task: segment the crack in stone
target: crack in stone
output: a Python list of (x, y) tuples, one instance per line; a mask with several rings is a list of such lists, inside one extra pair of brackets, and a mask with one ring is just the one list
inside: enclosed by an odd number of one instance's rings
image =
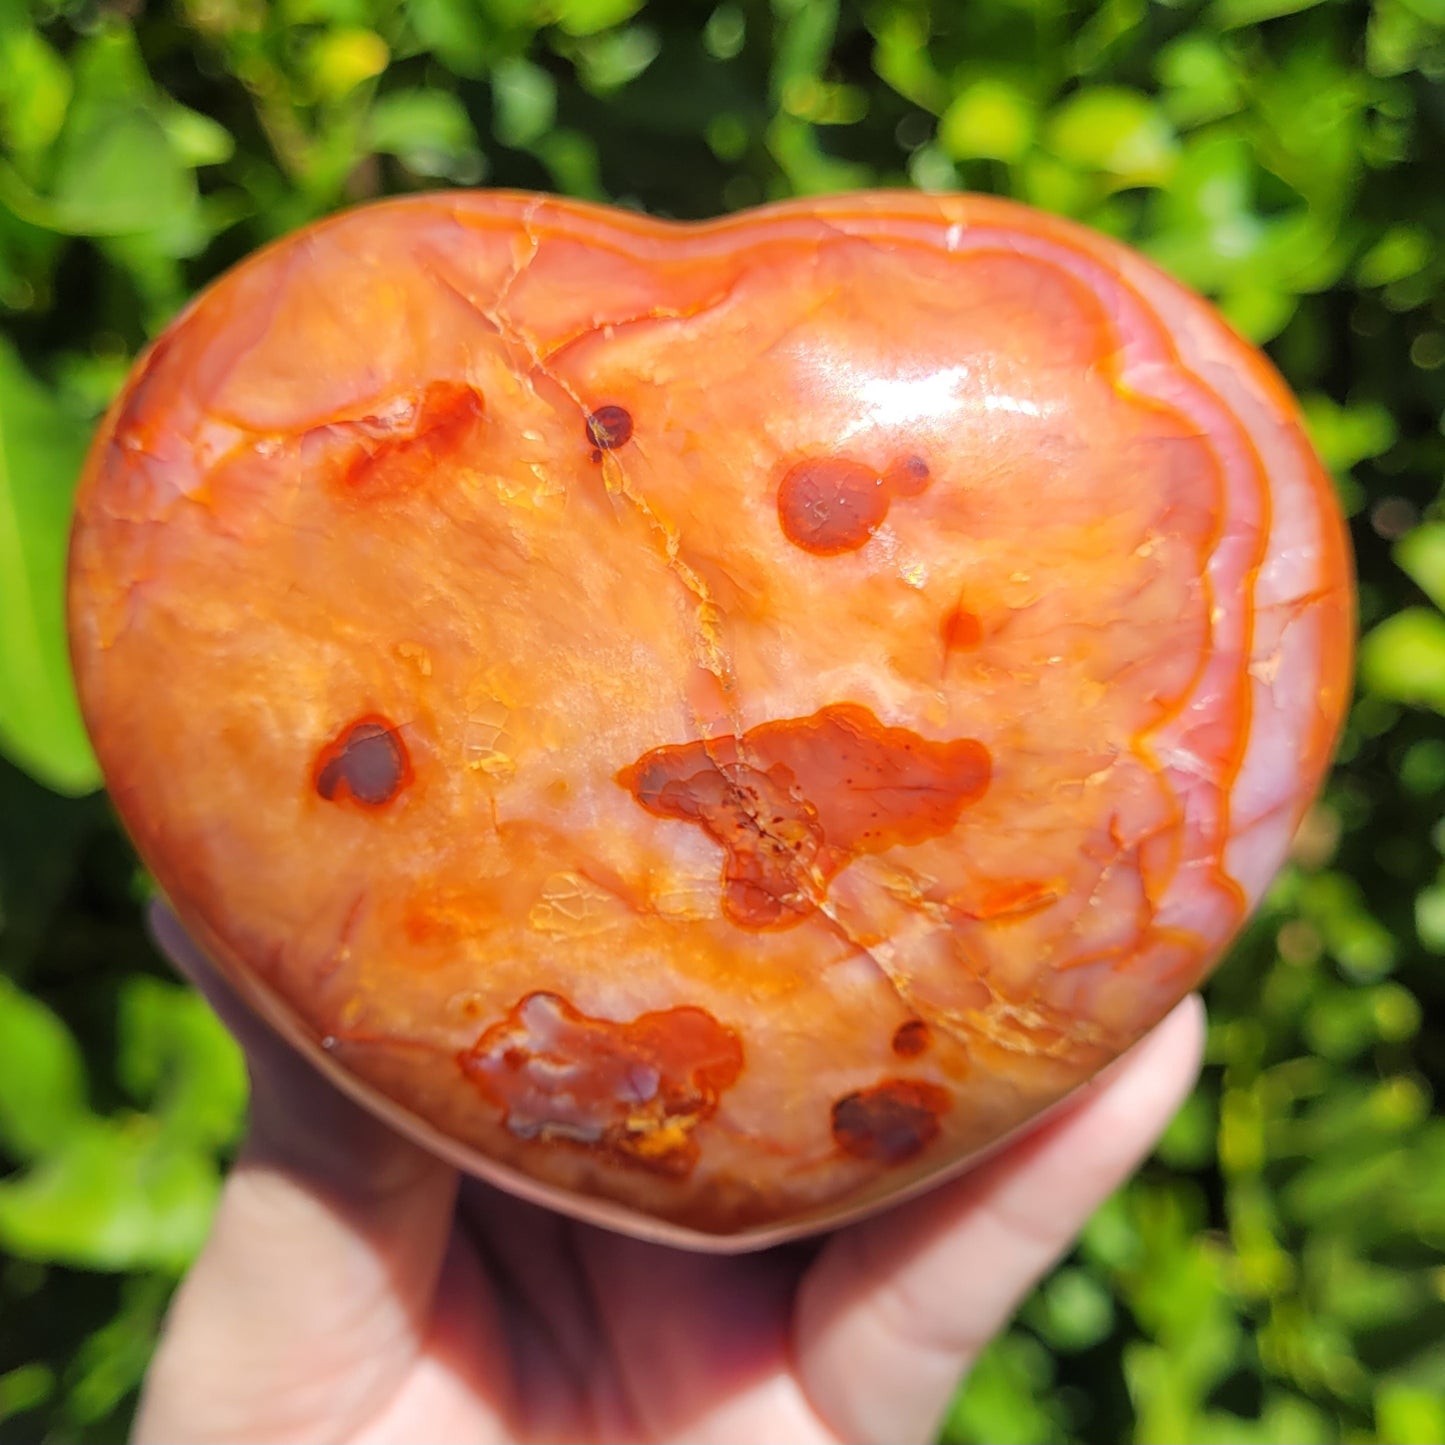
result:
[[(708, 615), (722, 612), (702, 578), (681, 557), (681, 532), (667, 526), (636, 486), (619, 454), (608, 450), (602, 458), (604, 481), (609, 499), (621, 496), (662, 543), (660, 557), (696, 605), (690, 608), (695, 619), (695, 658), (718, 680), (735, 733), (742, 734), (742, 718), (736, 707), (736, 674), (731, 659), (721, 647), (716, 626), (708, 626)], [(478, 306), (478, 310), (498, 328), (504, 338), (528, 356), (532, 369), (547, 379), (576, 405), (583, 428), (592, 409), (584, 398), (551, 368), (554, 353), (547, 354), (502, 311), (514, 287), (540, 251), (542, 240), (532, 227), (540, 201), (528, 207), (520, 222), (532, 249), (530, 254), (515, 264), (491, 310)], [(735, 288), (730, 287), (687, 315), (692, 318), (727, 300)], [(707, 727), (690, 701), (694, 724), (705, 744), (710, 743)], [(646, 447), (635, 434), (629, 443), (647, 460)], [(603, 329), (609, 323), (595, 323), (588, 335)], [(543, 400), (529, 376), (529, 385), (539, 401)]]
[(906, 980), (888, 966), (875, 948), (863, 942), (838, 914), (836, 907), (826, 895), (822, 893), (817, 900), (817, 911), (827, 920), (828, 926), (852, 948), (868, 960), (899, 1000), (906, 1011), (933, 1022), (942, 1022), (945, 1031), (966, 1047), (967, 1041), (956, 1033), (950, 1021), (935, 1017), (933, 1010), (920, 1007), (909, 991)]
[[(539, 404), (554, 411), (557, 403), (540, 392), (536, 380), (541, 377), (577, 408), (579, 424), (584, 428), (591, 409), (588, 400), (555, 369), (559, 358), (586, 339), (622, 327), (660, 321), (692, 319), (725, 304), (736, 293), (737, 280), (693, 309), (659, 310), (613, 321), (598, 321), (545, 351), (508, 310), (509, 300), (545, 244), (535, 222), (541, 202), (535, 202), (524, 212), (519, 225), (530, 249), (516, 256), (493, 301), (485, 303), (459, 289), (437, 267), (428, 267), (435, 280), (486, 320), (521, 365), (514, 366)], [(721, 640), (719, 622), (723, 613), (705, 580), (686, 559), (683, 532), (660, 514), (637, 484), (636, 472), (618, 451), (607, 450), (601, 460), (606, 493), (614, 505), (620, 500), (642, 520), (660, 559), (687, 595), (694, 624), (694, 658), (718, 683), (740, 760), (746, 760), (745, 730), (739, 704), (735, 666)], [(1018, 1048), (1005, 1021), (1016, 1011), (1010, 1005), (999, 1011), (995, 1027), (979, 1029), (915, 997), (905, 970), (899, 967), (891, 943), (881, 948), (864, 942), (828, 897), (828, 881), (815, 869), (809, 869), (809, 888), (821, 922), (851, 949), (868, 960), (908, 1013), (928, 1020), (964, 1048), (981, 1034), (1003, 1047)], [(689, 705), (704, 754), (721, 771), (718, 739), (690, 700)], [(811, 315), (822, 313), (835, 297), (836, 290), (817, 299), (808, 313), (771, 342), (765, 355), (783, 345)], [(1094, 884), (1096, 892), (1127, 852), (1116, 841), (1115, 858), (1102, 866)], [(635, 433), (628, 443), (646, 464), (654, 462), (646, 436)], [(828, 226), (829, 233), (857, 240), (850, 233)]]
[(542, 357), (546, 363), (553, 364), (567, 351), (602, 331), (610, 340), (614, 333), (655, 322), (692, 320), (731, 301), (739, 283), (735, 279), (719, 292), (691, 308), (658, 307), (640, 314), (601, 322), (595, 322), (552, 346)]

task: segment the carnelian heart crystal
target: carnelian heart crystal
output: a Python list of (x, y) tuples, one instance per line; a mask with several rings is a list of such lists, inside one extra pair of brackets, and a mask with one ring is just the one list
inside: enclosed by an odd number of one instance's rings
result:
[(1090, 1078), (1200, 981), (1261, 895), (1325, 769), (1348, 693), (1352, 608), (1346, 541), (1330, 487), (1280, 379), (1204, 304), (1111, 240), (995, 199), (878, 194), (787, 204), (696, 227), (537, 197), (480, 193), (416, 197), (346, 213), (262, 252), (205, 292), (145, 355), (99, 433), (81, 487), (71, 569), (72, 643), (84, 709), (117, 809), (180, 916), (252, 1001), (347, 1089), (468, 1170), (574, 1215), (661, 1240), (723, 1248), (752, 1247), (849, 1218), (951, 1172)]

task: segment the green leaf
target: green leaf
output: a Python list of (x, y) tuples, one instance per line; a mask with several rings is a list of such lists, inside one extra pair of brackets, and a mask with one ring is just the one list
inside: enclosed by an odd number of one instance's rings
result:
[(191, 1261), (207, 1234), (220, 1182), (212, 1157), (199, 1151), (175, 1146), (148, 1118), (92, 1119), (23, 1174), (0, 1180), (0, 1248), (24, 1258), (111, 1270), (151, 1268), (179, 1271)]
[(818, 195), (855, 189), (866, 182), (867, 168), (840, 159), (826, 151), (819, 141), (815, 127), (788, 115), (780, 115), (768, 129), (768, 147), (796, 195)]
[[(1261, 1430), (1258, 1438), (1266, 1445), (1332, 1445), (1339, 1438), (1330, 1420), (1315, 1406), (1293, 1394), (1275, 1394), (1265, 1402), (1261, 1412)], [(1226, 1431), (1217, 1437), (1221, 1445), (1239, 1445), (1240, 1435)]]
[(1131, 38), (1136, 36), (1145, 17), (1147, 8), (1145, 0), (1098, 0), (1079, 32), (1073, 47), (1073, 69), (1079, 73), (1091, 73), (1106, 67), (1109, 61), (1119, 55)]
[(746, 16), (737, 6), (725, 0), (712, 13), (703, 30), (703, 42), (708, 54), (716, 60), (727, 61), (736, 57), (742, 50), (746, 40), (747, 28)]
[(551, 130), (555, 116), (556, 84), (550, 75), (538, 66), (521, 59), (510, 59), (499, 62), (492, 70), (492, 87), (494, 114), (493, 131), (497, 140), (504, 146), (523, 148), (539, 140)]
[(633, 16), (642, 6), (643, 0), (554, 0), (549, 9), (555, 23), (566, 33), (573, 36), (590, 36), (619, 25)]
[(1339, 962), (1351, 978), (1358, 982), (1375, 981), (1390, 971), (1395, 965), (1398, 944), (1394, 934), (1373, 916), (1363, 891), (1355, 880), (1338, 872), (1330, 871), (1299, 879), (1298, 903), (1299, 911), (1318, 929), (1327, 949)]
[(954, 159), (988, 158), (1011, 162), (1022, 158), (1032, 143), (1036, 126), (1035, 107), (1028, 97), (1005, 81), (989, 78), (974, 82), (959, 93), (939, 121), (938, 139), (941, 146)]
[(644, 72), (659, 55), (661, 43), (656, 31), (646, 25), (634, 25), (621, 29), (590, 36), (575, 43), (573, 56), (582, 84), (595, 95), (604, 96), (625, 86)]
[(1366, 65), (1371, 74), (1385, 77), (1399, 75), (1430, 63), (1431, 51), (1438, 53), (1441, 47), (1441, 23), (1424, 20), (1406, 0), (1379, 0), (1372, 8), (1371, 21), (1366, 32)]
[(1264, 21), (1305, 11), (1321, 4), (1323, 0), (1215, 0), (1207, 12), (1207, 19), (1222, 30), (1254, 25)]
[(1409, 1011), (1413, 1007), (1418, 1017), (1418, 1006), (1408, 991), (1391, 982), (1369, 989), (1329, 988), (1319, 994), (1304, 1014), (1302, 1032), (1313, 1051), (1327, 1058), (1338, 1059), (1352, 1058), (1374, 1044), (1386, 1027), (1403, 1028), (1405, 1038), (1411, 1033)]
[(153, 98), (153, 87), (130, 30), (115, 28), (84, 40), (74, 60), (75, 94), (59, 141), (47, 197), (26, 216), (42, 226), (74, 235), (112, 236), (148, 231), (171, 223), (194, 208), (197, 194), (193, 176), (170, 142)]
[(1445, 616), (1435, 609), (1407, 608), (1387, 618), (1363, 639), (1360, 651), (1360, 675), (1365, 688), (1378, 696), (1412, 705), (1423, 705), (1445, 714)]
[(1425, 738), (1411, 745), (1402, 757), (1396, 773), (1402, 786), (1419, 797), (1426, 797), (1445, 788), (1445, 738)]
[(1289, 322), (1297, 307), (1297, 298), (1288, 291), (1265, 285), (1244, 284), (1226, 289), (1218, 303), (1222, 314), (1241, 335), (1260, 346), (1277, 336)]
[(1422, 945), (1430, 952), (1437, 955), (1445, 955), (1445, 883), (1422, 890), (1415, 898), (1415, 916), (1416, 930)]
[(54, 1372), (44, 1365), (34, 1363), (16, 1367), (0, 1377), (0, 1422), (39, 1407), (52, 1396), (55, 1386)]
[(1402, 5), (1428, 26), (1433, 27), (1437, 30), (1437, 38), (1440, 38), (1438, 32), (1445, 31), (1445, 0), (1401, 0)]
[(1309, 203), (1317, 226), (1330, 232), (1349, 213), (1361, 179), (1368, 107), (1379, 100), (1368, 77), (1344, 62), (1337, 48), (1324, 35), (1308, 34), (1284, 53), (1276, 69), (1261, 69), (1253, 81), (1254, 119), (1259, 131), (1252, 141), (1261, 164)]
[(557, 189), (573, 196), (602, 201), (607, 196), (599, 175), (596, 145), (590, 136), (574, 129), (558, 128), (550, 131), (535, 142), (531, 149), (547, 169)]
[(1445, 1438), (1445, 1402), (1438, 1393), (1421, 1387), (1385, 1381), (1376, 1389), (1374, 1401), (1376, 1427), (1381, 1445), (1431, 1445)]
[(165, 1122), (168, 1138), (215, 1149), (234, 1142), (243, 1125), (247, 1096), (246, 1074), (240, 1050), (203, 1000), (191, 989), (140, 974), (127, 979), (121, 991), (118, 1025), (119, 1045), (116, 1069), (118, 1080), (137, 1103), (148, 1106), (153, 1116)]
[(1028, 1320), (1048, 1345), (1057, 1350), (1073, 1353), (1096, 1345), (1110, 1333), (1115, 1323), (1114, 1301), (1109, 1291), (1093, 1273), (1081, 1268), (1064, 1268), (1057, 1271), (1039, 1290)]
[(1258, 280), (1252, 260), (1264, 242), (1267, 225), (1255, 211), (1254, 199), (1259, 167), (1245, 139), (1218, 129), (1191, 136), (1164, 192), (1160, 194), (1154, 207), (1155, 231), (1146, 248), (1152, 257), (1189, 285), (1215, 293), (1250, 276)]
[(1385, 286), (1414, 276), (1428, 265), (1433, 255), (1433, 245), (1429, 231), (1420, 226), (1400, 225), (1386, 230), (1356, 265), (1356, 277), (1361, 285), (1372, 287)]
[(1319, 1253), (1324, 1286), (1323, 1306), (1331, 1316), (1362, 1332), (1403, 1324), (1418, 1316), (1428, 1305), (1427, 1284), (1418, 1272), (1380, 1265), (1354, 1254), (1342, 1238), (1335, 1236), (1321, 1242)]
[(779, 96), (785, 96), (790, 87), (805, 79), (816, 80), (824, 70), (836, 35), (838, 20), (838, 0), (776, 0), (773, 7), (779, 23), (774, 45), (773, 84)]
[(1038, 1445), (1064, 1438), (1065, 1427), (1061, 1409), (1051, 1390), (1054, 1372), (1047, 1352), (1032, 1335), (1016, 1329), (994, 1339), (984, 1348), (973, 1365), (966, 1386), (954, 1403), (941, 1436), (943, 1443), (987, 1441), (994, 1445)]
[(491, 60), (495, 58), (490, 27), (473, 0), (409, 0), (407, 15), (410, 26), (422, 46), (433, 53), (452, 73), (471, 78), (484, 76)]
[(336, 27), (363, 27), (374, 18), (372, 0), (280, 0), (278, 7), (284, 24), (289, 25), (319, 24)]
[(235, 142), (229, 131), (208, 116), (181, 105), (170, 105), (159, 108), (158, 119), (174, 153), (185, 166), (194, 167), (222, 164), (231, 158), (235, 150)]
[(121, 1289), (121, 1306), (116, 1314), (82, 1341), (69, 1364), (68, 1414), (85, 1423), (102, 1422), (123, 1404), (126, 1396), (138, 1388), (147, 1367), (173, 1285), (164, 1275), (149, 1274), (127, 1279)]
[(1047, 131), (1047, 143), (1057, 156), (1082, 169), (1105, 172), (1127, 185), (1159, 185), (1168, 177), (1177, 156), (1177, 144), (1172, 127), (1155, 102), (1140, 92), (1118, 87), (1101, 86), (1083, 90), (1062, 103), (1053, 113)]
[(1343, 473), (1362, 462), (1382, 455), (1394, 445), (1398, 434), (1395, 420), (1389, 409), (1380, 402), (1372, 402), (1342, 405), (1322, 393), (1313, 393), (1302, 398), (1301, 403), (1310, 436), (1325, 463), (1332, 471)]
[(15, 1161), (30, 1161), (64, 1143), (91, 1116), (86, 1099), (86, 1070), (78, 1045), (63, 1021), (51, 1010), (0, 975), (0, 1147)]
[(460, 184), (474, 184), (482, 176), (484, 164), (472, 123), (461, 101), (449, 92), (415, 88), (384, 94), (373, 104), (367, 118), (367, 146), (373, 151), (397, 156), (415, 175), (445, 177)]
[(1205, 1168), (1212, 1162), (1217, 1141), (1218, 1123), (1212, 1099), (1204, 1092), (1195, 1092), (1185, 1103), (1172, 1120), (1157, 1147), (1157, 1155), (1172, 1168), (1182, 1170)]
[(0, 142), (20, 158), (38, 157), (59, 134), (71, 96), (71, 76), (62, 59), (37, 32), (28, 28), (0, 31)]
[(345, 27), (324, 32), (313, 41), (307, 56), (307, 66), (316, 94), (324, 101), (339, 101), (360, 85), (384, 72), (390, 60), (389, 48), (383, 38), (370, 29)]
[(1236, 112), (1244, 101), (1237, 69), (1214, 38), (1191, 33), (1180, 37), (1162, 49), (1155, 62), (1155, 72), (1165, 89), (1164, 106), (1171, 120), (1176, 126), (1189, 127), (1202, 124)]
[(70, 675), (64, 613), (64, 575), (72, 493), (85, 449), (86, 427), (63, 410), (26, 371), (11, 347), (0, 338), (0, 748), (34, 776), (56, 790), (78, 796), (99, 786), (99, 772), (81, 722)]
[(882, 7), (870, 21), (874, 36), (873, 68), (879, 79), (902, 96), (927, 111), (938, 112), (946, 106), (950, 88), (947, 82), (934, 66), (930, 53), (926, 20), (907, 9)]
[(1394, 561), (1438, 607), (1445, 611), (1445, 522), (1429, 522), (1416, 527), (1399, 540), (1393, 551)]

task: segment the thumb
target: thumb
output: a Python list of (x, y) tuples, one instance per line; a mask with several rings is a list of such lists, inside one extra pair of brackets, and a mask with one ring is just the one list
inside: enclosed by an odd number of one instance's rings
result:
[(190, 940), (169, 910), (157, 905), (150, 918), (154, 939), (180, 972), (202, 992), (245, 1050), (252, 1086), (250, 1133), (225, 1186), (209, 1241), (176, 1296), (145, 1389), (136, 1423), (135, 1440), (344, 1439), (395, 1393), (421, 1346), (451, 1228), (456, 1186), (455, 1170), (403, 1138), (342, 1094), (255, 1015)]

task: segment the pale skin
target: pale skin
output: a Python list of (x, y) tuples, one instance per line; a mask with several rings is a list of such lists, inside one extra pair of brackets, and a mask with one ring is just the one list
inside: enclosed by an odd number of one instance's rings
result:
[(164, 952), (208, 997), (245, 1048), (254, 1088), (250, 1134), (225, 1188), (211, 1238), (177, 1295), (143, 1394), (134, 1437), (139, 1442), (380, 1442), (685, 1441), (692, 1445), (820, 1445), (931, 1440), (960, 1376), (1094, 1212), (1145, 1156), (1192, 1086), (1202, 1053), (1203, 1009), (1191, 996), (1132, 1051), (1045, 1123), (961, 1179), (816, 1243), (737, 1257), (702, 1256), (631, 1240), (568, 1220), (465, 1180), (341, 1095), (251, 1015), (163, 909), (152, 924)]

